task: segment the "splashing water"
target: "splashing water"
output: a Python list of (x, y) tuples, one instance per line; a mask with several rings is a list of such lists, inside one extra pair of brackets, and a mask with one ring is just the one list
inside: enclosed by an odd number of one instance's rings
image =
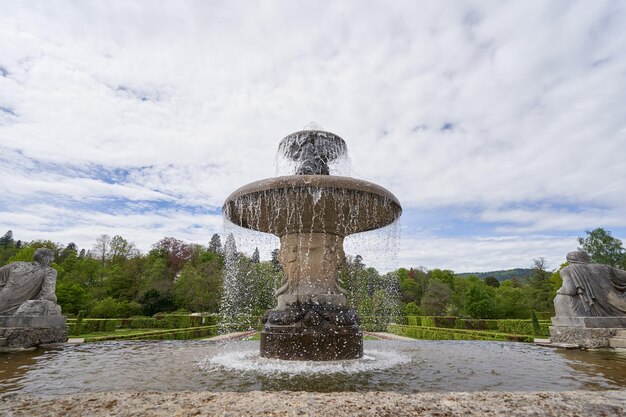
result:
[(208, 372), (221, 372), (228, 370), (252, 373), (267, 376), (287, 375), (288, 376), (303, 375), (354, 374), (364, 372), (379, 371), (412, 362), (410, 356), (394, 351), (374, 350), (369, 350), (362, 358), (358, 359), (339, 361), (292, 361), (263, 358), (259, 356), (258, 349), (249, 348), (235, 351), (229, 351), (220, 353), (202, 360), (198, 364), (202, 369)]

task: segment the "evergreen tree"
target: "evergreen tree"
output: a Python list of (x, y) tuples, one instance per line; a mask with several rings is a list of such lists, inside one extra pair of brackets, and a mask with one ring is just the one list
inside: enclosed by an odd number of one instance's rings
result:
[(251, 258), (251, 262), (254, 263), (259, 263), (260, 261), (260, 256), (258, 247), (256, 247)]
[(0, 247), (6, 248), (14, 245), (13, 234), (12, 230), (8, 230), (0, 239)]
[(209, 248), (208, 248), (211, 252), (218, 253), (218, 254), (222, 252), (222, 247), (221, 240), (219, 234), (214, 234), (211, 239), (209, 243)]

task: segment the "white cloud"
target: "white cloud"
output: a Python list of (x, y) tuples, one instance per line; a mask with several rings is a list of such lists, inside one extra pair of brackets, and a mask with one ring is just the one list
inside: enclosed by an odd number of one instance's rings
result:
[[(546, 235), (547, 251), (556, 250), (563, 232), (576, 236), (597, 225), (626, 234), (626, 193), (622, 192), (626, 175), (626, 77), (626, 17), (623, 4), (614, 1), (492, 2), (301, 2), (106, 2), (6, 2), (0, 20), (0, 193), (0, 228), (13, 227), (16, 237), (90, 241), (101, 233), (121, 234), (139, 243), (171, 234), (197, 240), (216, 225), (192, 229), (199, 219), (188, 207), (216, 209), (236, 187), (274, 174), (274, 155), (279, 139), (313, 120), (346, 139), (355, 176), (375, 181), (395, 192), (411, 217), (423, 210), (441, 210), (484, 225), (471, 236), (451, 239), (468, 256), (456, 264), (463, 269), (478, 269), (491, 265), (526, 266), (534, 255), (534, 234)], [(423, 255), (414, 229), (408, 228), (402, 238), (400, 261), (413, 265)], [(489, 246), (474, 244), (478, 238), (496, 239), (504, 235), (518, 235), (505, 247), (520, 257), (494, 257)], [(448, 237), (434, 235), (429, 241), (442, 256), (427, 255), (440, 268), (455, 264), (445, 247)], [(64, 217), (53, 230), (46, 215), (59, 207), (79, 214), (76, 221)], [(442, 218), (430, 229), (437, 230), (459, 218)]]

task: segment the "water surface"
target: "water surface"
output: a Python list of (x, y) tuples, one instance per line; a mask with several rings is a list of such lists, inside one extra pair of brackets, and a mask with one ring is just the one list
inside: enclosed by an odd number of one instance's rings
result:
[(324, 392), (343, 391), (392, 391), (404, 393), (431, 391), (545, 391), (618, 389), (626, 387), (626, 353), (615, 351), (566, 351), (519, 343), (467, 341), (372, 341), (366, 340), (364, 359), (324, 363), (270, 360), (258, 357), (259, 342), (161, 341), (133, 341), (90, 343), (78, 345), (67, 345), (61, 348), (0, 355), (0, 392), (13, 392), (46, 395), (108, 391), (215, 391), (290, 390)]

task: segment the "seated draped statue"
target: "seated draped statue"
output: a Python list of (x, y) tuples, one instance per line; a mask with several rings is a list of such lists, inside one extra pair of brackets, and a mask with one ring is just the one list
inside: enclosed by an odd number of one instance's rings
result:
[(566, 260), (570, 263), (559, 272), (563, 282), (561, 287), (557, 292), (554, 302), (556, 317), (605, 317), (626, 316), (626, 271), (606, 265), (590, 263), (590, 258), (584, 251), (569, 252)]
[(0, 268), (0, 315), (33, 315), (37, 316), (60, 315), (60, 308), (56, 303), (55, 289), (57, 273), (50, 265), (54, 258), (54, 254), (52, 250), (45, 248), (35, 250), (34, 257), (34, 262), (14, 262)]

